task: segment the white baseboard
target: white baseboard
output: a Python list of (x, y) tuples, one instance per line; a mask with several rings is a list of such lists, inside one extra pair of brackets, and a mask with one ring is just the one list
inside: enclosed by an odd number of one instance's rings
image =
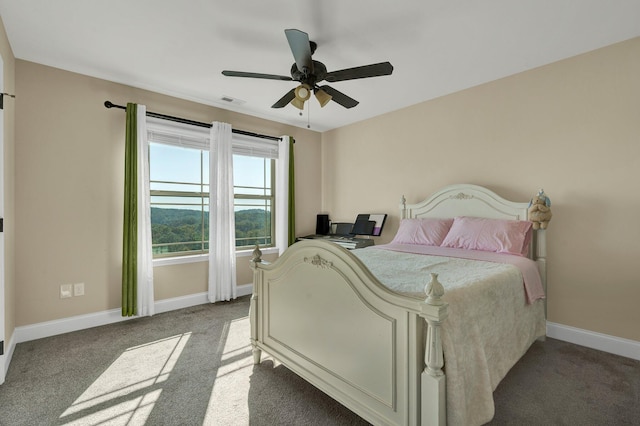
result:
[[(111, 310), (76, 316), (19, 327), (15, 329), (12, 340), (15, 344), (33, 340), (65, 333), (128, 320), (137, 317), (122, 317), (120, 308)], [(208, 303), (207, 292), (168, 299), (160, 300), (155, 302), (155, 313), (161, 313), (203, 304)], [(249, 295), (252, 293), (252, 284), (246, 284), (237, 286), (237, 297)]]
[(111, 310), (76, 316), (17, 327), (14, 333), (16, 343), (20, 343), (33, 340), (84, 329), (128, 320), (134, 317), (122, 317), (122, 313), (121, 309), (113, 309)]
[(189, 307), (208, 303), (208, 295), (205, 291), (205, 293), (199, 293), (191, 295), (178, 297), (169, 299), (160, 300), (155, 302), (155, 313), (157, 314), (185, 308)]
[(247, 295), (251, 295), (253, 291), (253, 285), (251, 282), (250, 284), (240, 285), (237, 286), (237, 297), (245, 296)]
[(614, 354), (637, 360), (640, 360), (640, 342), (599, 333), (551, 322), (547, 322), (547, 336), (553, 338), (564, 341)]

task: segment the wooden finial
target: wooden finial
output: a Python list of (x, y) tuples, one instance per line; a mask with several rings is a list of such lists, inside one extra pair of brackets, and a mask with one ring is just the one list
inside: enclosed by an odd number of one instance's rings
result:
[(425, 286), (425, 292), (427, 296), (426, 303), (433, 305), (443, 305), (444, 303), (441, 299), (445, 292), (443, 285), (438, 281), (438, 274), (434, 273), (430, 273), (431, 279), (429, 283)]

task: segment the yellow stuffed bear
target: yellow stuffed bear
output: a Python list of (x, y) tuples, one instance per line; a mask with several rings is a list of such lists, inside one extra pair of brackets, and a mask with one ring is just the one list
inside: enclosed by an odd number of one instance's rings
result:
[(550, 210), (551, 203), (549, 197), (546, 196), (542, 188), (535, 197), (530, 201), (528, 209), (528, 218), (533, 224), (533, 229), (546, 229), (552, 216), (551, 209)]

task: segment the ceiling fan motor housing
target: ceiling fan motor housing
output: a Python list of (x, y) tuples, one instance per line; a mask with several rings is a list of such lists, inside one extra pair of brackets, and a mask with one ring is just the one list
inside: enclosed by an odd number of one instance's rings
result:
[(306, 73), (299, 70), (296, 63), (293, 64), (291, 68), (291, 73), (292, 79), (308, 85), (313, 88), (318, 81), (323, 81), (325, 78), (327, 73), (327, 69), (325, 65), (318, 61), (312, 60), (313, 69), (311, 70), (305, 69)]

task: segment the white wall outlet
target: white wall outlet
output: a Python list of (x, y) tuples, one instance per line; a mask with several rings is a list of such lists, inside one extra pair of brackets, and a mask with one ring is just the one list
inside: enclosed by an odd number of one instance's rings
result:
[(68, 298), (72, 297), (72, 285), (70, 284), (64, 284), (60, 286), (60, 298)]
[(85, 294), (84, 287), (84, 283), (75, 283), (73, 286), (73, 295), (76, 296), (81, 296)]

